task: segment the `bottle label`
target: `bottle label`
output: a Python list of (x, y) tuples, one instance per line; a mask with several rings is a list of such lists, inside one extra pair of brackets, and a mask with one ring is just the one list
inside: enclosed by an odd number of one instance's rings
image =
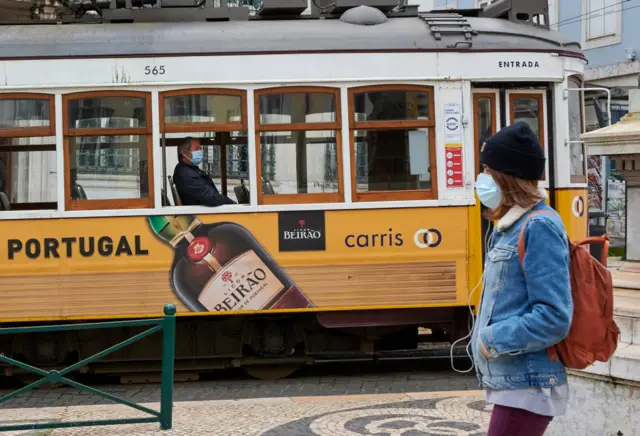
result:
[(284, 289), (283, 285), (257, 255), (250, 249), (228, 263), (215, 274), (204, 287), (198, 299), (200, 303), (211, 311), (260, 310)]

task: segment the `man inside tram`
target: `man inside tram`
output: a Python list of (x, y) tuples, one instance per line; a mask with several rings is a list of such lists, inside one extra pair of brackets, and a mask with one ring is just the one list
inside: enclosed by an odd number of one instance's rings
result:
[(208, 175), (198, 167), (203, 157), (203, 151), (200, 142), (197, 138), (189, 137), (178, 147), (178, 157), (179, 161), (175, 168), (173, 178), (175, 185), (182, 203), (182, 205), (219, 206), (227, 204), (235, 204), (237, 203), (219, 192), (210, 176)]

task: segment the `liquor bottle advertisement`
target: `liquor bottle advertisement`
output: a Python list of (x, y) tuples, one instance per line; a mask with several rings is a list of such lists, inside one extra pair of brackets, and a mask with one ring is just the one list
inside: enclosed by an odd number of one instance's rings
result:
[(354, 308), (381, 308), (465, 304), (468, 263), (468, 212), (464, 207), (436, 208), (320, 211), (316, 210), (225, 214), (208, 213), (5, 221), (6, 229), (0, 242), (0, 290), (4, 303), (0, 308), (0, 321), (87, 319), (113, 316), (136, 317), (158, 316), (167, 303), (175, 304), (179, 314), (202, 313), (225, 315), (246, 312), (343, 310)]
[(267, 310), (277, 304), (280, 309), (296, 309), (313, 307), (313, 305), (263, 247), (245, 227), (231, 222), (221, 222), (213, 224), (204, 224), (194, 215), (184, 216), (156, 216), (148, 217), (151, 228), (159, 238), (175, 249), (175, 254), (170, 276), (173, 290), (186, 306), (195, 311)]

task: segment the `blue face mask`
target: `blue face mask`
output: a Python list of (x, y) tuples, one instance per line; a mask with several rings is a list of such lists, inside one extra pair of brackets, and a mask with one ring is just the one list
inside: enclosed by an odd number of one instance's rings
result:
[(192, 151), (191, 154), (191, 162), (195, 165), (197, 165), (202, 161), (203, 157), (203, 151), (201, 150), (197, 151)]
[(482, 204), (491, 209), (497, 208), (501, 200), (501, 191), (499, 187), (490, 175), (483, 173), (478, 175), (475, 187), (479, 199)]

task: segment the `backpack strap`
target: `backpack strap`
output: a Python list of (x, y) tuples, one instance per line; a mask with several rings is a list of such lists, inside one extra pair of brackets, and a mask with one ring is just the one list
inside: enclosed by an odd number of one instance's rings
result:
[(594, 243), (602, 243), (603, 245), (601, 252), (600, 261), (601, 264), (606, 267), (607, 266), (608, 254), (610, 243), (609, 237), (605, 233), (605, 235), (594, 237), (589, 237), (583, 240), (576, 243), (576, 245), (582, 246), (583, 245), (588, 245)]
[(526, 225), (531, 218), (536, 215), (540, 214), (544, 214), (555, 215), (551, 212), (546, 210), (531, 212), (527, 217), (523, 223), (522, 223), (519, 235), (518, 244), (518, 251), (520, 263), (524, 271), (524, 259), (525, 253), (524, 234)]
[[(599, 261), (603, 266), (607, 267), (608, 253), (610, 242), (609, 238), (606, 234), (601, 236), (589, 237), (574, 244), (579, 246), (588, 245), (595, 243), (602, 243), (603, 245)], [(554, 215), (551, 211), (543, 210), (544, 211), (531, 212), (521, 226), (518, 243), (518, 252), (521, 265), (524, 269), (524, 258), (525, 252), (524, 237), (524, 233), (528, 220), (533, 216), (537, 214), (545, 214)], [(571, 244), (571, 238), (567, 235), (567, 239)]]
[[(519, 235), (518, 246), (518, 250), (520, 262), (523, 272), (526, 278), (526, 274), (524, 271), (524, 259), (525, 253), (524, 234), (526, 225), (531, 217), (538, 214), (545, 214), (554, 215), (551, 211), (543, 210), (541, 211), (531, 212), (522, 224)], [(555, 346), (547, 347), (547, 352), (549, 357), (552, 361), (559, 360), (559, 357), (556, 350)]]

